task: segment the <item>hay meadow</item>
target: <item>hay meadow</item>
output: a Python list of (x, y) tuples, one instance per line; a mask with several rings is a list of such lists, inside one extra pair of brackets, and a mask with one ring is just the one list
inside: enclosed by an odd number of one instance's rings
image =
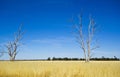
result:
[(120, 77), (120, 62), (118, 61), (92, 61), (88, 63), (86, 63), (82, 61), (16, 61), (12, 62), (8, 61), (0, 61), (0, 77)]

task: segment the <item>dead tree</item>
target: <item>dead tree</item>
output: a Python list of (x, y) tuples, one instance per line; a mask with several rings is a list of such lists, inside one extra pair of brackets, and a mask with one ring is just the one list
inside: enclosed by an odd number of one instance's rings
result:
[(79, 24), (75, 25), (74, 24), (75, 32), (75, 37), (77, 38), (77, 42), (81, 45), (80, 46), (84, 53), (85, 61), (85, 62), (89, 62), (90, 60), (91, 55), (91, 51), (92, 51), (97, 48), (100, 46), (94, 45), (95, 46), (92, 45), (93, 41), (93, 38), (95, 34), (96, 29), (96, 25), (93, 18), (90, 18), (89, 24), (88, 27), (88, 33), (87, 34), (83, 33), (83, 28), (82, 19), (82, 15), (80, 15), (79, 18)]
[(17, 53), (18, 55), (18, 50), (19, 46), (23, 45), (21, 44), (21, 40), (23, 36), (22, 25), (21, 25), (18, 30), (15, 34), (14, 40), (7, 43), (6, 45), (8, 56), (9, 54), (10, 61), (14, 61), (16, 57)]

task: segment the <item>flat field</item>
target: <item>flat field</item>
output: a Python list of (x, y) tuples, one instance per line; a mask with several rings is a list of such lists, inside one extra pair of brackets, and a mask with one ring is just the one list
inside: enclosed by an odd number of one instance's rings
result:
[(87, 63), (80, 61), (16, 61), (12, 62), (8, 61), (0, 61), (0, 77), (120, 77), (120, 61), (92, 61), (88, 63)]

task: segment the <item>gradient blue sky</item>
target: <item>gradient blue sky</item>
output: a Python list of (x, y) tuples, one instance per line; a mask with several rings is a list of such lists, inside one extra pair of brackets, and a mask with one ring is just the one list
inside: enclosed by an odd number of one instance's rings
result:
[[(116, 56), (120, 58), (120, 1), (118, 0), (0, 0), (0, 44), (3, 45), (10, 40), (13, 40), (14, 32), (17, 32), (16, 31), (18, 27), (22, 22), (23, 26), (24, 24), (23, 29), (25, 32), (24, 37), (22, 41), (24, 44), (21, 48), (19, 53), (16, 58), (19, 59), (36, 59), (52, 57), (79, 57), (77, 58), (83, 57), (83, 52), (80, 48), (78, 43), (75, 40), (75, 38), (72, 33), (73, 27), (72, 29), (72, 24), (69, 20), (73, 17), (77, 17), (81, 10), (82, 8), (83, 14), (84, 27), (87, 27), (89, 19), (88, 19), (90, 14), (94, 17), (95, 21), (100, 27), (100, 31), (97, 35), (98, 39), (100, 48), (95, 50), (93, 53), (93, 57), (102, 57), (100, 56), (111, 57)], [(8, 55), (6, 54), (0, 59), (8, 59)]]

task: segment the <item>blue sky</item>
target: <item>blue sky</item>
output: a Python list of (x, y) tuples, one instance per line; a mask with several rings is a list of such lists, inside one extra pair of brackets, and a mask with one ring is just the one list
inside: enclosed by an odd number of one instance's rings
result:
[[(95, 50), (93, 53), (93, 57), (102, 57), (100, 56), (111, 57), (116, 56), (120, 58), (120, 40), (119, 42), (120, 36), (120, 1), (118, 0), (0, 0), (0, 44), (3, 45), (9, 41), (9, 40), (13, 40), (14, 34), (17, 30), (17, 29), (20, 24), (24, 24), (23, 29), (25, 32), (24, 37), (22, 41), (24, 44), (21, 48), (19, 53), (16, 58), (19, 59), (34, 59), (38, 58), (38, 59), (42, 58), (55, 57), (83, 57), (83, 52), (80, 48), (78, 43), (77, 43), (75, 38), (72, 33), (73, 30), (71, 21), (69, 20), (73, 17), (77, 17), (81, 10), (82, 8), (83, 14), (83, 21), (85, 29), (88, 25), (89, 21), (89, 15), (91, 14), (95, 20), (96, 24), (101, 27), (99, 27), (100, 32), (96, 35), (98, 39), (98, 43), (100, 47), (100, 48)], [(8, 59), (8, 55), (6, 54), (0, 59)]]

